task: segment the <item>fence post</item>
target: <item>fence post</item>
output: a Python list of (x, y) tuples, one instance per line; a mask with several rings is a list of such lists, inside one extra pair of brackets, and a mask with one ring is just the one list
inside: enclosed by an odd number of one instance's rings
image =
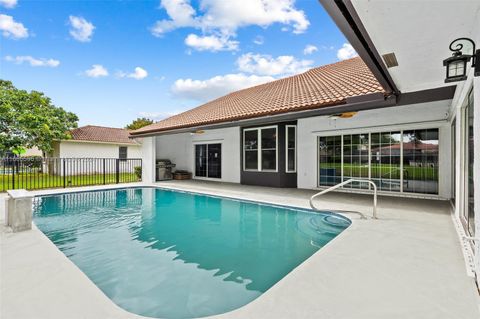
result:
[(66, 188), (66, 164), (65, 166), (66, 162), (64, 157), (62, 160), (63, 162), (63, 166), (62, 164), (63, 168), (62, 168), (63, 170), (63, 187)]
[(13, 160), (12, 171), (12, 189), (15, 189), (15, 171), (17, 163), (13, 158), (12, 162)]
[(106, 160), (107, 159), (103, 158), (103, 185), (107, 184), (106, 183)]
[(119, 159), (116, 159), (116, 182), (118, 185), (119, 181)]

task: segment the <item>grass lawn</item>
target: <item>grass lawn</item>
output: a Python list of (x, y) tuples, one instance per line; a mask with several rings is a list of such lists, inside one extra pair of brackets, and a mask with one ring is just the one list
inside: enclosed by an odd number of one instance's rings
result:
[[(91, 185), (116, 184), (116, 174), (105, 174), (105, 179), (103, 174), (79, 175), (67, 176), (65, 177), (57, 175), (52, 175), (37, 173), (39, 174), (30, 174), (23, 173), (15, 175), (15, 187), (13, 184), (12, 175), (0, 175), (0, 191), (4, 191), (15, 188), (16, 189), (27, 189), (29, 190), (51, 188), (59, 188), (66, 187), (85, 186)], [(119, 173), (119, 183), (136, 182), (139, 181), (134, 173)]]

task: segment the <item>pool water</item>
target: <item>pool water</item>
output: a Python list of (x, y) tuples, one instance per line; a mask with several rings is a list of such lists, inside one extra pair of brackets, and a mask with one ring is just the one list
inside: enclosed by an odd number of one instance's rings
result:
[(115, 303), (126, 310), (140, 315), (161, 318), (193, 318), (223, 313), (241, 307), (259, 296), (350, 225), (350, 221), (344, 217), (326, 212), (321, 213), (196, 194), (153, 188), (129, 188), (125, 189), (72, 193), (50, 196), (36, 197), (34, 203), (34, 220), (39, 229), (69, 258)]

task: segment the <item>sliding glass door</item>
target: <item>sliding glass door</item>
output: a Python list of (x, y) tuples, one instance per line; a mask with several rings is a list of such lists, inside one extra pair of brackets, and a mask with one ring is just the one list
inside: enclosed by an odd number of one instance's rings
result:
[(319, 179), (319, 186), (331, 186), (340, 183), (342, 179), (342, 153), (341, 136), (330, 136), (328, 137), (319, 137), (318, 141)]
[(371, 151), (370, 155), (371, 163), (371, 178), (380, 190), (395, 192), (399, 192), (401, 189), (401, 152), (402, 148), (401, 131), (397, 131), (393, 132), (371, 133)]
[(438, 129), (428, 129), (424, 130), (411, 130), (403, 132), (403, 146), (404, 178), (405, 183), (404, 188), (404, 192), (434, 194), (438, 194), (438, 158), (439, 154), (438, 149)]
[(465, 131), (465, 160), (466, 176), (465, 186), (466, 190), (465, 193), (465, 200), (464, 213), (467, 224), (467, 230), (471, 236), (475, 236), (475, 216), (474, 193), (474, 153), (474, 112), (473, 89), (468, 96), (468, 102), (465, 111), (466, 124)]
[(221, 146), (220, 142), (215, 144), (199, 144), (195, 145), (195, 177), (221, 178)]
[[(371, 179), (377, 186), (379, 190), (391, 192), (405, 192), (427, 194), (438, 194), (438, 129), (425, 129), (421, 130), (396, 131), (388, 132), (376, 132), (360, 134), (349, 134), (334, 136), (318, 137), (318, 159), (319, 163), (318, 180), (318, 186), (331, 186), (350, 179)], [(345, 188), (369, 188), (368, 183), (353, 183), (345, 186)]]
[[(369, 161), (368, 157), (369, 151), (369, 134), (356, 134), (352, 135), (343, 135), (343, 180), (354, 179), (369, 179)], [(365, 183), (353, 183), (345, 185), (346, 188), (369, 188), (369, 185)]]

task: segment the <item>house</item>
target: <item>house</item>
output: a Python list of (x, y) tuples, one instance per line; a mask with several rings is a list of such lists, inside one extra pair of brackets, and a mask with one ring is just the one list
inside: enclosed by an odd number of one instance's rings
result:
[(136, 139), (130, 139), (128, 130), (121, 128), (117, 128), (88, 125), (73, 129), (70, 133), (71, 139), (54, 142), (53, 151), (49, 157), (68, 158), (118, 158), (122, 159), (133, 158), (141, 158), (141, 145)]
[(53, 151), (46, 159), (46, 164), (50, 173), (57, 175), (89, 175), (103, 173), (132, 173), (136, 167), (142, 166), (141, 143), (136, 139), (130, 139), (128, 130), (121, 128), (102, 127), (102, 126), (87, 125), (70, 131), (71, 139), (54, 142), (53, 147)]
[[(320, 0), (324, 7), (358, 53), (359, 57), (315, 68), (301, 74), (231, 93), (193, 109), (132, 132), (131, 136), (143, 139), (143, 181), (155, 182), (154, 169), (156, 158), (169, 158), (181, 169), (190, 170), (197, 179), (266, 186), (323, 189), (349, 179), (373, 180), (382, 194), (391, 196), (416, 197), (451, 201), (454, 213), (467, 235), (473, 237), (480, 232), (480, 218), (475, 216), (480, 197), (480, 163), (477, 156), (480, 146), (480, 51), (477, 51), (476, 67), (472, 67), (474, 48), (467, 38), (480, 46), (480, 1), (423, 2), (342, 0), (338, 1)], [(367, 183), (355, 183), (345, 186), (342, 191), (371, 193)], [(453, 51), (453, 58), (462, 55), (463, 60), (456, 64), (446, 64)], [(475, 256), (480, 254), (480, 245), (472, 245)], [(480, 257), (475, 265), (480, 274)]]

